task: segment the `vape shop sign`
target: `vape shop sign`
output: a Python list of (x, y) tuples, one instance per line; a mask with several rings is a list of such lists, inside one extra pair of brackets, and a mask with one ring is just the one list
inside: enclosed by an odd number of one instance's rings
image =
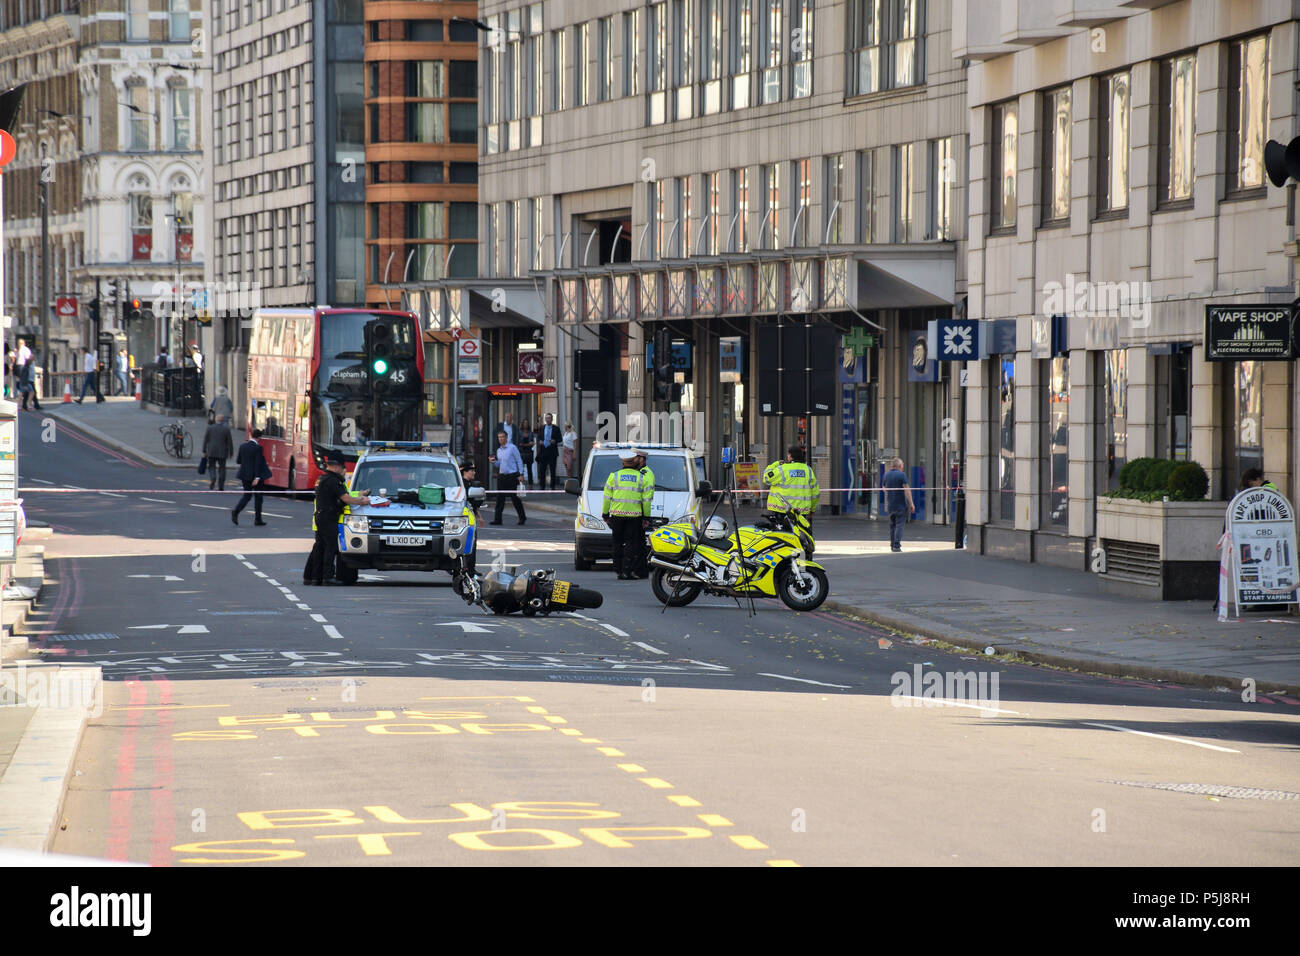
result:
[(1206, 306), (1205, 327), (1206, 358), (1210, 361), (1290, 360), (1296, 356), (1293, 325), (1293, 304), (1271, 305), (1222, 305)]
[(1258, 487), (1243, 490), (1232, 500), (1227, 509), (1227, 544), (1231, 545), (1230, 579), (1237, 608), (1243, 605), (1295, 602), (1298, 577), (1295, 521), (1293, 507), (1286, 497), (1270, 489)]

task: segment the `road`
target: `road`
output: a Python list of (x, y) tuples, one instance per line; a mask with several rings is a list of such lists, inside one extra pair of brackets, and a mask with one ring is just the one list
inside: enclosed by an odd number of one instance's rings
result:
[[(47, 549), (47, 598), (32, 625), (46, 654), (101, 665), (106, 679), (103, 709), (84, 734), (55, 852), (162, 865), (941, 865), (1250, 865), (1294, 863), (1300, 846), (1294, 769), (1300, 709), (1244, 703), (1228, 693), (1075, 674), (943, 651), (832, 613), (797, 614), (772, 601), (749, 611), (715, 599), (663, 612), (644, 582), (617, 582), (605, 566), (573, 572), (570, 519), (534, 510), (526, 527), (486, 528), (482, 552), (564, 570), (564, 577), (605, 592), (605, 605), (584, 617), (500, 618), (466, 607), (443, 574), (374, 573), (352, 588), (302, 588), (300, 570), (310, 542), (309, 503), (278, 498), (267, 505), (269, 527), (230, 524), (234, 495), (181, 494), (207, 488), (197, 474), (146, 469), (65, 429), (42, 443), (39, 416), (21, 417), (23, 485), (87, 488), (79, 494), (28, 494), (28, 513), (56, 529)], [(869, 588), (872, 554), (842, 533), (823, 540), (833, 593)], [(112, 497), (98, 489), (149, 489)]]

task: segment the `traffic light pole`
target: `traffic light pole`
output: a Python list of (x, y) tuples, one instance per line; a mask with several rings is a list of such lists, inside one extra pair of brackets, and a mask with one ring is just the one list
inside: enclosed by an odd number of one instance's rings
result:
[(41, 210), (41, 249), (40, 286), (41, 358), (44, 371), (42, 382), (45, 398), (49, 395), (52, 350), (49, 335), (50, 270), (49, 265), (49, 201), (44, 162), (45, 148), (42, 143), (42, 160), (39, 177), (39, 198)]

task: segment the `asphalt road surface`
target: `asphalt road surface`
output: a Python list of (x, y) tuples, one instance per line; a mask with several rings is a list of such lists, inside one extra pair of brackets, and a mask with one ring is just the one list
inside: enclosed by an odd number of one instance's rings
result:
[[(453, 595), (447, 574), (373, 573), (351, 588), (303, 588), (301, 569), (310, 541), (309, 503), (268, 498), (266, 528), (253, 527), (250, 508), (233, 527), (228, 513), (238, 495), (192, 495), (207, 483), (193, 473), (148, 470), (63, 428), (43, 443), (39, 417), (24, 414), (21, 423), (23, 484), (29, 488), (81, 486), (82, 494), (27, 494), (28, 515), (51, 523), (44, 608), (31, 624), (47, 654), (99, 664), (106, 678), (103, 708), (84, 734), (55, 852), (162, 865), (900, 865), (1294, 865), (1300, 845), (1295, 769), (1300, 707), (1243, 703), (1232, 693), (1079, 675), (940, 650), (832, 613), (793, 613), (777, 602), (759, 602), (756, 614), (717, 599), (663, 612), (644, 581), (618, 582), (607, 568), (573, 572), (571, 519), (534, 510), (525, 527), (485, 528), (480, 554), (564, 571), (562, 577), (604, 591), (605, 605), (583, 617), (493, 617)], [(870, 591), (870, 562), (846, 536), (826, 551), (833, 595)], [(98, 489), (150, 489), (111, 496)]]

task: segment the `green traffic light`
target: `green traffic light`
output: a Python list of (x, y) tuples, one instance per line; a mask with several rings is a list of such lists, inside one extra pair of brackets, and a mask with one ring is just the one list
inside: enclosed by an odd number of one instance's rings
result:
[(388, 363), (383, 358), (378, 358), (373, 361), (372, 368), (375, 374), (380, 375), (385, 375), (388, 371)]

